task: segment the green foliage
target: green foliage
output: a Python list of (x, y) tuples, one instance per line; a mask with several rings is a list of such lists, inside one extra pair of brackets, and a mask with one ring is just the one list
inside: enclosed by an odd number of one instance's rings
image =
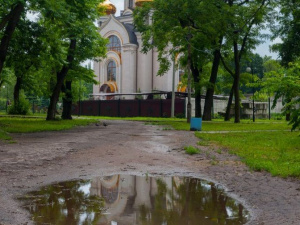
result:
[[(94, 23), (103, 10), (98, 9), (99, 0), (51, 1), (31, 0), (27, 2), (24, 13), (19, 22), (11, 40), (5, 65), (7, 70), (14, 76), (18, 78), (19, 83), (18, 90), (23, 90), (29, 95), (49, 98), (52, 92), (56, 82), (57, 74), (66, 66), (69, 70), (67, 80), (73, 81), (76, 86), (80, 80), (84, 83), (82, 89), (87, 95), (91, 93), (85, 90), (86, 86), (91, 90), (91, 85), (84, 85), (95, 83), (93, 71), (80, 65), (88, 59), (93, 60), (105, 55), (107, 41), (99, 34), (97, 26)], [(3, 3), (3, 9), (1, 2), (0, 21), (5, 20), (5, 16), (9, 13), (11, 8), (17, 1), (10, 0)], [(69, 52), (70, 42), (71, 39), (76, 41), (76, 49), (71, 53)], [(0, 77), (0, 85), (7, 80), (5, 75), (5, 69)], [(30, 20), (26, 13), (35, 13), (35, 20)], [(67, 58), (68, 55), (75, 59), (70, 62)], [(0, 28), (0, 36), (1, 38), (3, 28)], [(79, 99), (78, 92), (74, 99)], [(11, 85), (15, 84), (14, 80)]]
[(291, 113), (292, 115), (292, 119), (291, 124), (293, 124), (293, 130), (300, 128), (299, 119), (299, 104), (300, 98), (299, 100), (300, 92), (300, 60), (290, 64), (286, 69), (282, 67), (276, 71), (270, 71), (266, 73), (264, 78), (258, 82), (262, 88), (262, 92), (269, 94), (274, 93), (275, 96), (273, 104), (273, 107), (275, 107), (278, 99), (281, 98), (283, 99), (283, 103), (285, 106), (283, 112), (285, 115)]
[[(143, 51), (146, 52), (154, 48), (158, 49), (159, 55), (160, 69), (158, 73), (159, 75), (163, 75), (169, 68), (171, 64), (169, 55), (175, 56), (179, 53), (182, 53), (182, 57), (186, 59), (181, 62), (185, 65), (187, 65), (187, 48), (189, 41), (192, 46), (191, 51), (192, 59), (194, 68), (199, 68), (206, 64), (211, 55), (209, 47), (212, 45), (212, 42), (217, 42), (219, 37), (216, 28), (221, 26), (222, 20), (218, 20), (221, 16), (214, 1), (208, 0), (192, 0), (188, 1), (184, 0), (171, 0), (167, 1), (163, 0), (157, 0), (136, 9), (135, 8), (134, 17), (135, 25), (142, 34), (143, 42)], [(151, 17), (152, 23), (147, 22)], [(188, 37), (191, 39), (188, 41)]]
[(28, 100), (27, 99), (26, 100), (24, 95), (23, 95), (19, 97), (19, 102), (13, 102), (11, 106), (9, 106), (8, 110), (8, 114), (15, 115), (28, 115), (30, 110), (30, 104)]
[(291, 113), (291, 119), (290, 124), (292, 124), (292, 130), (296, 130), (296, 129), (300, 130), (300, 98), (298, 95), (295, 99), (288, 104), (287, 105), (284, 109), (286, 111), (287, 111)]
[(6, 108), (6, 104), (7, 100), (5, 99), (0, 98), (0, 111), (3, 110), (7, 109)]
[(300, 43), (299, 39), (300, 31), (300, 2), (293, 0), (279, 0), (280, 6), (280, 11), (277, 22), (280, 23), (273, 26), (273, 39), (280, 38), (281, 42), (272, 46), (273, 50), (278, 52), (281, 59), (282, 65), (286, 66), (290, 63), (295, 61), (296, 59), (300, 57)]
[(274, 60), (274, 59), (268, 57), (264, 57), (263, 68), (264, 66), (264, 72), (279, 71), (281, 68), (281, 66), (278, 60)]
[(0, 78), (0, 89), (4, 86), (12, 85), (12, 84), (14, 81), (13, 76), (14, 78), (14, 71), (13, 73), (12, 69), (8, 68), (4, 68), (2, 71)]

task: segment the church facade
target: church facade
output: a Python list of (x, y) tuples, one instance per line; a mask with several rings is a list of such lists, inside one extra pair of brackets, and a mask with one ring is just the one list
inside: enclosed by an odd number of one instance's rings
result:
[[(171, 66), (169, 71), (162, 76), (156, 76), (159, 69), (158, 52), (154, 50), (150, 50), (147, 54), (141, 53), (142, 45), (142, 38), (140, 33), (135, 28), (133, 21), (133, 12), (135, 8), (140, 6), (145, 1), (151, 1), (149, 0), (124, 0), (124, 9), (119, 17), (115, 17), (116, 7), (108, 0), (103, 3), (105, 6), (107, 15), (100, 18), (98, 22), (99, 26), (99, 31), (101, 35), (109, 40), (106, 57), (94, 62), (94, 70), (98, 84), (93, 86), (93, 95), (94, 99), (132, 99), (136, 96), (129, 94), (138, 93), (150, 93), (154, 91), (172, 91), (173, 71), (173, 66)], [(177, 89), (179, 82), (179, 72), (177, 69), (175, 77), (175, 90)], [(115, 93), (124, 95), (111, 96), (109, 97), (106, 95)]]

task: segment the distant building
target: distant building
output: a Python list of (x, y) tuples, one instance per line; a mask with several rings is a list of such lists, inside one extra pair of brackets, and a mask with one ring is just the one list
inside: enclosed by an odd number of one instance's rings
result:
[[(156, 76), (159, 69), (158, 52), (154, 50), (152, 50), (145, 54), (141, 52), (142, 46), (142, 38), (140, 33), (135, 28), (133, 24), (133, 12), (136, 7), (140, 6), (144, 2), (152, 0), (124, 0), (124, 9), (119, 17), (115, 17), (116, 7), (108, 0), (103, 3), (105, 6), (107, 15), (100, 18), (98, 22), (99, 26), (99, 31), (102, 36), (109, 39), (108, 50), (106, 57), (97, 62), (94, 63), (94, 70), (99, 84), (93, 86), (94, 99), (111, 99), (111, 97), (100, 97), (99, 94), (104, 93), (120, 93), (124, 94), (135, 93), (148, 93), (156, 90), (159, 91), (172, 91), (172, 78), (173, 76), (172, 65), (169, 71), (163, 76)], [(179, 71), (176, 71), (175, 82), (175, 89), (179, 88), (181, 91), (185, 89), (179, 85)], [(128, 96), (124, 95), (122, 98), (131, 99), (135, 96)]]

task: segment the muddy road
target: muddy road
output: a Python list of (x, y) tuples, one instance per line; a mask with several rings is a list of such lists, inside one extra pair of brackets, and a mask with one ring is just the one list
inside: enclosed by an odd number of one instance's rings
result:
[(299, 180), (277, 178), (263, 172), (252, 172), (237, 157), (229, 155), (225, 149), (220, 153), (215, 146), (201, 147), (201, 154), (192, 156), (186, 155), (183, 148), (188, 145), (196, 145), (199, 140), (195, 137), (193, 132), (166, 130), (158, 126), (146, 125), (142, 122), (118, 121), (106, 121), (106, 127), (101, 124), (94, 124), (87, 127), (79, 127), (68, 131), (58, 132), (48, 132), (29, 134), (22, 134), (14, 135), (15, 144), (0, 143), (0, 225), (6, 225), (33, 224), (27, 211), (23, 209), (20, 202), (16, 199), (25, 193), (55, 182), (77, 179), (89, 179), (99, 176), (105, 176), (113, 174), (130, 174), (141, 175), (146, 173), (151, 175), (188, 176), (209, 180), (221, 185), (226, 189), (228, 194), (241, 202), (251, 212), (251, 219), (248, 224), (273, 225), (300, 225), (300, 184)]

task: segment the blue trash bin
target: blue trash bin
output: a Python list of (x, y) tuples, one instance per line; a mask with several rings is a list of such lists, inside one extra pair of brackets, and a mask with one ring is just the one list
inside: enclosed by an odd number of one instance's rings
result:
[(190, 129), (192, 131), (201, 131), (202, 129), (202, 118), (197, 118), (193, 117), (191, 118)]

